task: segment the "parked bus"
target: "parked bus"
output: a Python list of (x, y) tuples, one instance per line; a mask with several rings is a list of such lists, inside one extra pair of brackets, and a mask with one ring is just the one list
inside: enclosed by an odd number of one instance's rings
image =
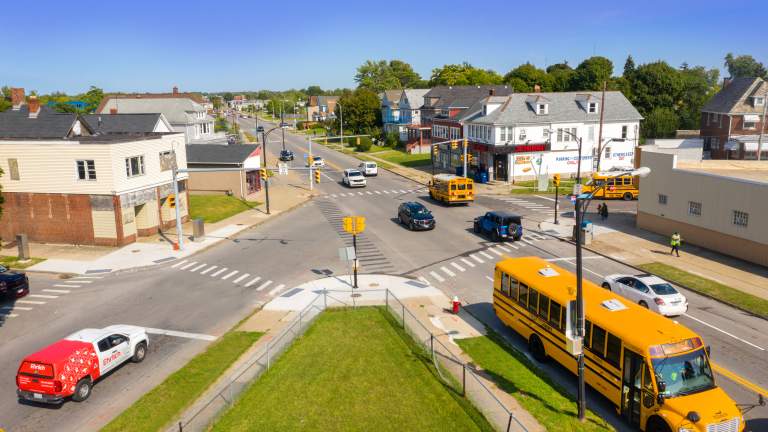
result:
[[(709, 349), (704, 347), (701, 337), (684, 326), (635, 304), (584, 279), (583, 287), (586, 322), (583, 352), (585, 357), (585, 381), (612, 402), (621, 416), (631, 425), (646, 431), (660, 432), (697, 431), (741, 431), (744, 427), (743, 418), (736, 404), (715, 382), (709, 360)], [(501, 320), (527, 340), (532, 355), (540, 362), (552, 358), (573, 373), (577, 373), (577, 360), (567, 348), (566, 328), (575, 326), (574, 314), (566, 313), (568, 303), (575, 304), (576, 279), (575, 275), (538, 257), (524, 257), (502, 260), (495, 266), (493, 309)], [(565, 322), (570, 315), (571, 325)]]
[[(616, 173), (608, 172), (603, 172), (601, 173), (595, 173), (592, 177), (582, 189), (582, 193), (591, 193), (597, 190), (593, 198), (608, 199), (623, 199), (628, 201), (639, 198), (639, 190), (634, 178), (629, 174), (624, 174), (616, 177)], [(605, 183), (605, 187), (598, 189), (598, 183)]]
[(428, 186), (430, 197), (435, 200), (440, 201), (446, 204), (467, 203), (474, 201), (474, 187), (472, 179), (449, 174), (438, 174), (433, 176)]

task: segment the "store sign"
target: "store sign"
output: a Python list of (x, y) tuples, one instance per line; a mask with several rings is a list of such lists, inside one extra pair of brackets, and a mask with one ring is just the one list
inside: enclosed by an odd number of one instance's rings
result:
[(530, 144), (528, 145), (516, 145), (514, 148), (514, 152), (519, 153), (528, 152), (532, 152), (547, 151), (547, 144)]

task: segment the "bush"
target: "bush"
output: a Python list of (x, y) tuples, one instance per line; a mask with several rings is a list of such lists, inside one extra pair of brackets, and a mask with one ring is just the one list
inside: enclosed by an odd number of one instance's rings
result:
[(298, 121), (296, 124), (296, 129), (298, 130), (302, 130), (306, 129), (306, 122), (304, 121)]
[[(370, 150), (373, 144), (370, 138), (368, 137), (360, 137), (360, 143), (356, 145), (356, 147), (357, 151), (362, 152), (366, 152)], [(352, 138), (355, 139), (356, 141), (356, 138)]]
[(384, 146), (389, 147), (396, 148), (399, 144), (399, 135), (398, 133), (394, 131), (390, 131), (385, 135), (384, 140)]

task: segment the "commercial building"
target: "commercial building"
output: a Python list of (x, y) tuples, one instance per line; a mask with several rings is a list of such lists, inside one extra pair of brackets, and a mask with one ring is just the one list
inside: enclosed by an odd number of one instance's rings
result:
[(262, 188), (258, 171), (261, 166), (261, 146), (252, 144), (212, 145), (201, 144), (187, 145), (187, 163), (189, 168), (219, 169), (223, 168), (227, 170), (204, 172), (189, 172), (189, 190), (191, 194), (225, 194), (234, 196), (240, 199), (248, 199), (250, 195), (257, 192)]

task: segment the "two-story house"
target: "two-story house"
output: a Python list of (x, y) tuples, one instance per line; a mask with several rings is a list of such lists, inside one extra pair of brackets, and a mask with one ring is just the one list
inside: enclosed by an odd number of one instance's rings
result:
[[(505, 97), (488, 96), (481, 102), (478, 113), (464, 121), (464, 133), (468, 138), (475, 168), (488, 171), (490, 179), (509, 181), (534, 178), (541, 175), (563, 174), (573, 176), (580, 169), (581, 173), (589, 173), (597, 169), (604, 171), (615, 167), (632, 168), (634, 161), (634, 149), (638, 143), (639, 123), (642, 117), (620, 91), (607, 91), (603, 102), (601, 92), (517, 93)], [(601, 107), (603, 103), (602, 143), (598, 145), (601, 131), (600, 118)], [(582, 143), (581, 155), (577, 150), (579, 139)]]
[(761, 160), (768, 160), (768, 124), (766, 124), (766, 109), (768, 105), (768, 82), (762, 78), (742, 77), (729, 80), (725, 80), (723, 88), (704, 105), (701, 110), (701, 118), (700, 135), (704, 141), (704, 151), (713, 159), (756, 159), (758, 146), (762, 145)]
[(335, 116), (334, 114), (336, 105), (339, 99), (339, 96), (310, 96), (307, 106), (307, 121), (311, 121), (315, 122), (324, 121)]
[(387, 90), (380, 93), (379, 95), (381, 102), (381, 116), (384, 133), (394, 132), (399, 132), (400, 115), (399, 104), (403, 91), (399, 89), (397, 90)]

